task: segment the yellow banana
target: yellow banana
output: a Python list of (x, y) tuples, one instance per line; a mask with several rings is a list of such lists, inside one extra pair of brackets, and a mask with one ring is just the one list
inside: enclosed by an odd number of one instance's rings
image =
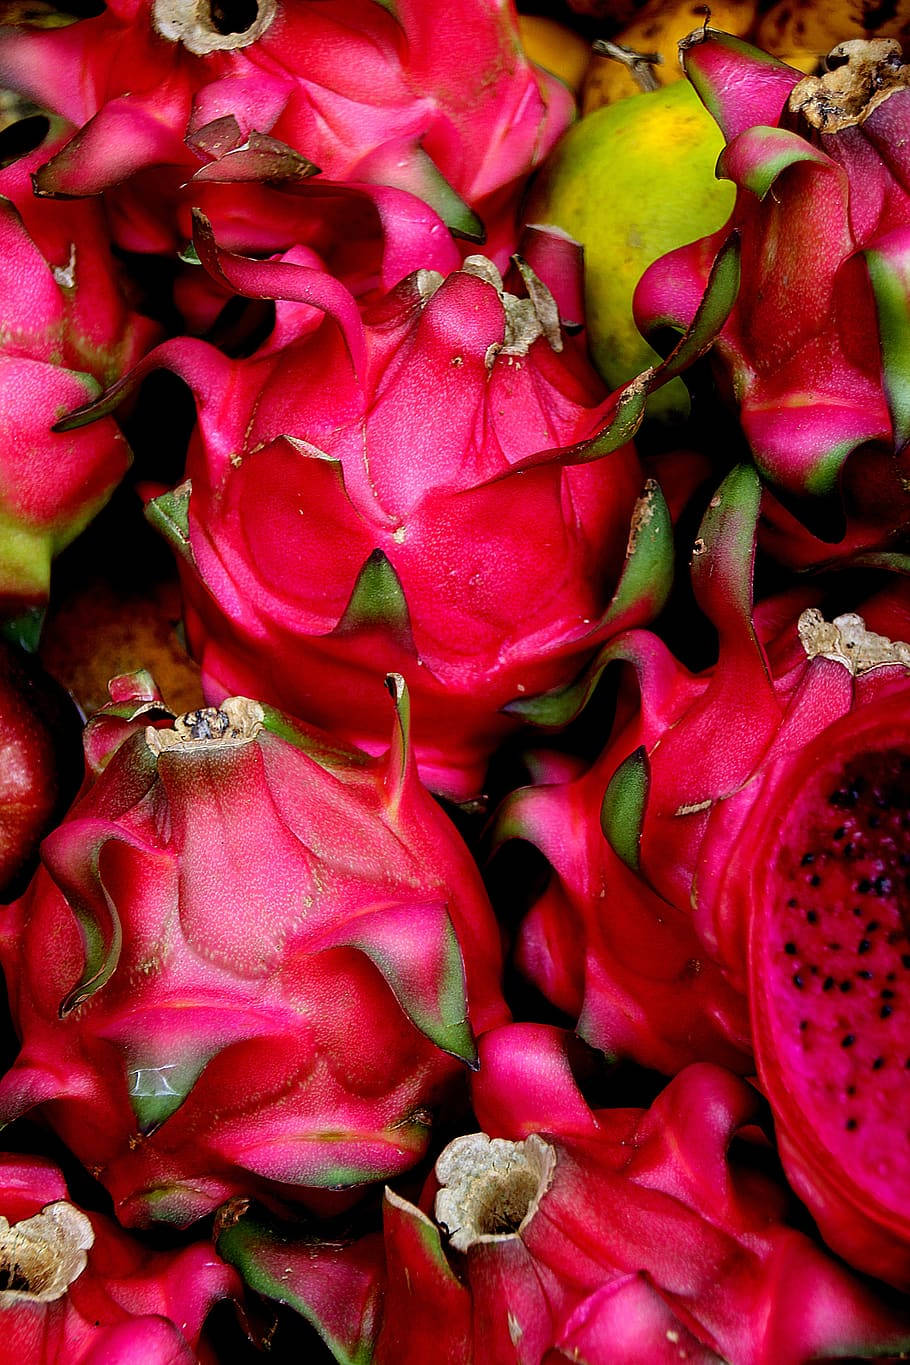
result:
[(797, 51), (825, 56), (837, 43), (854, 38), (892, 37), (904, 42), (910, 41), (910, 0), (836, 0), (832, 3), (825, 3), (821, 0), (778, 0), (777, 4), (764, 15), (757, 26), (754, 41), (760, 47), (789, 61), (787, 54)]
[(590, 45), (581, 35), (550, 18), (542, 16), (520, 14), (518, 20), (521, 42), (527, 57), (538, 66), (558, 77), (578, 96), (590, 58)]
[[(636, 18), (612, 39), (615, 44), (639, 53), (656, 54), (661, 60), (651, 68), (658, 85), (670, 84), (682, 76), (677, 47), (678, 41), (707, 20), (706, 0), (651, 0), (640, 11)], [(640, 92), (643, 87), (628, 66), (615, 58), (594, 56), (588, 71), (583, 92), (583, 110), (586, 114), (599, 107)], [(710, 21), (712, 27), (739, 36), (746, 36), (754, 26), (757, 10), (756, 0), (711, 0)]]

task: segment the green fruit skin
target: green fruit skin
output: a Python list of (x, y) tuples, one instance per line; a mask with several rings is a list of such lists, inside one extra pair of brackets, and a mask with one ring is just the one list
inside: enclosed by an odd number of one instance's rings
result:
[[(586, 270), (585, 294), (589, 342), (594, 362), (611, 390), (620, 386), (660, 359), (636, 328), (632, 313), (633, 291), (648, 265), (667, 252), (719, 229), (730, 216), (735, 196), (733, 185), (715, 178), (715, 163), (724, 144), (721, 132), (686, 80), (635, 96), (594, 111), (568, 130), (542, 169), (531, 194), (525, 216), (528, 222), (558, 226), (584, 245)], [(677, 378), (649, 398), (648, 414), (670, 419), (686, 415), (689, 400), (683, 382)]]

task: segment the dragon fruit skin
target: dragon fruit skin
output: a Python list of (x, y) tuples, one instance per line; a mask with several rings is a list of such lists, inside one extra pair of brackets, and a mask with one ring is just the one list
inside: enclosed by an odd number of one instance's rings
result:
[(405, 1170), (424, 1152), (436, 1106), (451, 1102), (475, 1053), (472, 1033), (506, 1017), (499, 989), (500, 940), (475, 865), (443, 813), (419, 784), (407, 740), (407, 696), (399, 680), (397, 735), (387, 755), (376, 761), (243, 698), (178, 720), (173, 730), (143, 727), (162, 713), (154, 691), (141, 677), (117, 683), (116, 704), (87, 727), (86, 751), (93, 777), (67, 818), (42, 845), (42, 866), (26, 895), (6, 911), (1, 950), (21, 1052), (0, 1086), (0, 1115), (7, 1120), (41, 1104), (60, 1136), (111, 1192), (120, 1220), (130, 1225), (162, 1220), (184, 1225), (236, 1194), (308, 1201), (319, 1207), (351, 1200), (361, 1184)]
[(48, 712), (48, 702), (41, 685), (27, 670), (22, 659), (10, 645), (0, 642), (0, 896), (13, 893), (7, 889), (36, 851), (39, 840), (48, 826), (60, 796), (60, 776), (54, 741), (60, 738)]
[[(0, 1165), (0, 1262), (5, 1273), (2, 1300), (5, 1351), (10, 1359), (53, 1365), (64, 1360), (75, 1365), (125, 1365), (140, 1360), (151, 1365), (192, 1365), (206, 1316), (217, 1301), (240, 1296), (237, 1275), (204, 1243), (193, 1244), (178, 1251), (158, 1251), (145, 1248), (101, 1214), (81, 1211), (72, 1204), (61, 1172), (49, 1162), (34, 1156), (1, 1156)], [(44, 1210), (48, 1216), (43, 1224), (31, 1222)], [(20, 1239), (28, 1236), (27, 1251)]]
[(133, 366), (159, 337), (153, 322), (128, 310), (99, 204), (58, 205), (34, 198), (29, 175), (47, 152), (40, 149), (0, 170), (0, 287), (3, 299), (0, 356), (0, 424), (3, 452), (0, 462), (0, 615), (15, 615), (46, 602), (51, 559), (77, 535), (108, 498), (129, 464), (130, 452), (114, 420), (106, 418), (90, 431), (52, 432), (53, 423), (74, 404), (89, 401)]
[[(80, 129), (70, 143), (38, 172), (41, 193), (75, 195), (106, 193), (116, 241), (131, 251), (171, 252), (190, 236), (189, 208), (198, 204), (212, 215), (222, 240), (242, 250), (262, 250), (263, 224), (286, 215), (309, 218), (308, 232), (318, 234), (322, 180), (374, 196), (386, 228), (420, 251), (396, 275), (391, 259), (384, 268), (384, 288), (421, 265), (450, 270), (453, 260), (429, 255), (452, 251), (445, 225), (476, 240), (484, 240), (503, 267), (514, 244), (516, 207), (525, 181), (573, 117), (573, 99), (559, 81), (532, 67), (521, 51), (514, 6), (497, 0), (471, 0), (449, 14), (409, 0), (390, 8), (379, 0), (332, 0), (278, 5), (272, 0), (259, 0), (253, 22), (241, 33), (221, 34), (190, 0), (129, 0), (70, 27), (48, 32), (7, 29), (0, 43), (0, 82), (63, 114)], [(269, 251), (279, 251), (307, 237), (271, 236)], [(291, 198), (270, 193), (262, 214), (262, 183), (282, 186)], [(322, 175), (314, 193), (306, 179), (318, 168)]]
[(259, 1292), (292, 1304), (318, 1327), (339, 1361), (364, 1358), (381, 1365), (413, 1365), (431, 1358), (449, 1365), (606, 1365), (689, 1360), (750, 1365), (791, 1365), (817, 1358), (883, 1354), (906, 1347), (910, 1317), (894, 1309), (786, 1222), (787, 1195), (782, 1185), (751, 1166), (747, 1154), (765, 1145), (756, 1124), (757, 1096), (743, 1081), (708, 1063), (686, 1068), (648, 1109), (590, 1110), (574, 1082), (560, 1031), (540, 1024), (518, 1024), (495, 1030), (480, 1040), (481, 1066), (473, 1082), (475, 1110), (485, 1131), (456, 1139), (443, 1151), (418, 1207), (388, 1189), (384, 1209), (384, 1236), (322, 1252), (310, 1242), (295, 1242), (288, 1227), (277, 1235), (256, 1215), (233, 1222), (218, 1240), (219, 1250)]
[[(743, 1071), (751, 1057), (744, 915), (735, 906), (727, 871), (733, 850), (760, 805), (763, 775), (781, 754), (800, 749), (840, 716), (890, 695), (903, 698), (910, 683), (906, 665), (897, 661), (853, 676), (847, 662), (807, 654), (797, 623), (814, 621), (814, 591), (798, 587), (753, 609), (750, 588), (760, 490), (754, 471), (743, 468), (730, 475), (713, 500), (701, 528), (692, 569), (697, 602), (719, 631), (719, 658), (714, 667), (691, 674), (650, 631), (627, 631), (606, 646), (579, 685), (512, 708), (539, 724), (562, 725), (576, 713), (608, 663), (631, 663), (638, 687), (622, 686), (614, 733), (590, 770), (546, 755), (536, 758), (536, 784), (509, 797), (496, 818), (497, 839), (521, 838), (538, 846), (553, 867), (551, 881), (521, 927), (518, 964), (555, 1004), (579, 1020), (579, 1033), (595, 1047), (670, 1072), (700, 1057)], [(910, 631), (907, 595), (898, 586), (880, 594), (863, 608), (869, 630), (900, 640)]]
[[(416, 751), (422, 775), (432, 788), (461, 801), (478, 795), (491, 751), (518, 723), (501, 709), (524, 692), (534, 694), (572, 676), (605, 637), (658, 611), (669, 584), (670, 526), (659, 490), (649, 487), (634, 522), (648, 533), (628, 535), (643, 479), (631, 444), (602, 459), (587, 459), (584, 442), (598, 431), (611, 407), (577, 337), (562, 337), (552, 295), (525, 264), (531, 300), (506, 292), (494, 267), (482, 257), (445, 279), (419, 271), (360, 318), (353, 300), (336, 280), (288, 261), (254, 262), (219, 251), (205, 234), (197, 238), (205, 263), (243, 293), (281, 298), (275, 332), (252, 358), (232, 361), (201, 341), (178, 339), (159, 348), (133, 373), (133, 383), (155, 365), (166, 365), (190, 384), (200, 420), (187, 457), (187, 483), (150, 503), (149, 515), (177, 546), (185, 595), (188, 635), (209, 700), (254, 693), (374, 753), (385, 744), (381, 681), (386, 672), (402, 672), (411, 690)], [(579, 265), (575, 244), (540, 233), (529, 238), (529, 262), (557, 247), (559, 288), (567, 298)]]
[[(910, 237), (910, 166), (901, 132), (910, 116), (910, 86), (895, 42), (845, 43), (832, 52), (833, 70), (820, 81), (807, 77), (727, 34), (699, 30), (681, 45), (686, 73), (727, 139), (717, 170), (739, 190), (731, 220), (720, 232), (669, 254), (648, 269), (635, 292), (635, 317), (644, 331), (664, 325), (685, 327), (699, 304), (717, 248), (735, 231), (741, 239), (742, 288), (716, 343), (715, 354), (761, 473), (785, 503), (771, 523), (794, 511), (827, 546), (788, 546), (785, 530), (773, 537), (775, 551), (800, 563), (813, 553), (817, 560), (879, 546), (910, 523), (910, 501), (905, 490), (908, 430), (902, 375)], [(853, 91), (847, 117), (838, 86)]]

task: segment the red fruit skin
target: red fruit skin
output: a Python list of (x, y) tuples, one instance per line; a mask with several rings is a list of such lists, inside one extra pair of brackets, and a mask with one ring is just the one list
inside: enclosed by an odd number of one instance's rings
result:
[[(487, 1137), (514, 1143), (541, 1140), (553, 1153), (552, 1171), (522, 1196), (520, 1229), (488, 1233), (458, 1250), (448, 1235), (466, 1227), (443, 1229), (431, 1213), (437, 1188), (451, 1179), (445, 1166), (463, 1139), (449, 1144), (417, 1207), (390, 1189), (385, 1194), (382, 1244), (373, 1236), (323, 1250), (285, 1228), (272, 1230), (253, 1214), (219, 1238), (219, 1249), (261, 1293), (290, 1304), (318, 1328), (339, 1359), (370, 1359), (378, 1365), (415, 1365), (433, 1358), (451, 1365), (607, 1365), (694, 1360), (703, 1365), (802, 1365), (809, 1360), (899, 1353), (910, 1339), (910, 1317), (785, 1222), (789, 1192), (761, 1168), (767, 1144), (757, 1124), (758, 1096), (742, 1080), (710, 1064), (693, 1065), (672, 1080), (649, 1109), (590, 1109), (573, 1081), (563, 1032), (543, 1025), (517, 1024), (492, 1031), (480, 1040), (481, 1066), (472, 1084), (475, 1109)], [(498, 1168), (501, 1182), (523, 1161), (521, 1152), (501, 1152)], [(495, 1186), (473, 1206), (502, 1212)], [(520, 1216), (517, 1195), (508, 1227)]]
[(401, 727), (386, 758), (376, 761), (271, 712), (256, 735), (221, 747), (203, 742), (153, 753), (142, 727), (162, 714), (153, 691), (140, 685), (88, 728), (85, 745), (91, 772), (81, 798), (42, 847), (43, 864), (26, 895), (5, 912), (0, 946), (21, 1053), (0, 1086), (0, 1108), (7, 1119), (40, 1104), (62, 1138), (109, 1189), (122, 1222), (132, 1225), (159, 1220), (185, 1225), (237, 1194), (308, 1202), (318, 1208), (351, 1202), (363, 1184), (405, 1170), (423, 1154), (436, 1108), (457, 1098), (465, 1067), (474, 1063), (473, 1033), (507, 1017), (499, 990), (500, 938), (474, 864), (446, 817), (418, 783), (406, 739), (406, 696), (400, 695)]
[(853, 126), (818, 132), (787, 103), (802, 74), (731, 36), (711, 31), (691, 36), (683, 56), (687, 75), (728, 141), (717, 170), (739, 188), (730, 222), (717, 233), (666, 255), (644, 272), (633, 303), (641, 328), (688, 325), (704, 292), (713, 258), (732, 231), (740, 237), (742, 278), (739, 293), (713, 351), (763, 478), (782, 501), (768, 498), (766, 545), (785, 562), (802, 566), (887, 545), (910, 524), (910, 504), (906, 489), (908, 428), (901, 392), (900, 346), (905, 343), (910, 223), (910, 183), (902, 131), (910, 114), (910, 89), (898, 89)]
[(42, 685), (23, 664), (10, 645), (0, 645), (0, 897), (11, 884), (33, 856), (61, 795), (60, 771), (62, 758), (55, 750), (57, 742), (63, 747), (56, 709), (48, 693), (49, 683)]
[[(215, 1303), (224, 1298), (239, 1298), (242, 1286), (236, 1274), (206, 1244), (197, 1243), (176, 1251), (148, 1250), (101, 1214), (88, 1212), (94, 1241), (87, 1253), (87, 1265), (62, 1296), (47, 1303), (18, 1299), (3, 1304), (4, 1350), (9, 1358), (40, 1365), (104, 1365), (141, 1361), (150, 1365), (188, 1365), (197, 1359), (196, 1350), (205, 1320)], [(33, 1217), (49, 1204), (70, 1199), (60, 1170), (39, 1157), (5, 1155), (0, 1161), (0, 1209), (10, 1225)]]
[[(383, 748), (386, 725), (379, 682), (387, 671), (405, 675), (412, 696), (415, 745), (422, 775), (432, 788), (459, 801), (479, 795), (491, 750), (518, 724), (501, 708), (572, 676), (601, 640), (630, 622), (650, 619), (662, 599), (663, 570), (657, 567), (635, 591), (613, 603), (642, 475), (631, 445), (606, 458), (570, 465), (611, 409), (578, 337), (564, 337), (558, 354), (545, 336), (508, 346), (505, 326), (517, 299), (497, 288), (489, 266), (473, 266), (441, 280), (425, 271), (410, 277), (360, 320), (350, 297), (332, 279), (288, 262), (255, 263), (229, 256), (202, 240), (206, 263), (247, 294), (295, 300), (279, 306), (276, 332), (254, 357), (233, 363), (200, 342), (169, 342), (149, 359), (181, 374), (195, 394), (200, 422), (188, 455), (187, 484), (149, 511), (180, 551), (188, 634), (209, 700), (252, 691), (374, 753)], [(561, 242), (577, 273), (577, 247)]]
[[(189, 208), (204, 206), (227, 244), (244, 251), (279, 251), (301, 241), (335, 256), (330, 267), (356, 288), (391, 285), (420, 265), (450, 270), (459, 258), (446, 225), (485, 242), (504, 268), (514, 244), (516, 211), (524, 183), (575, 114), (572, 97), (560, 82), (532, 66), (521, 50), (514, 7), (495, 0), (470, 0), (453, 13), (431, 11), (416, 0), (389, 7), (371, 0), (334, 0), (280, 5), (258, 35), (200, 54), (170, 36), (159, 12), (183, 10), (190, 29), (199, 23), (186, 6), (142, 3), (110, 5), (99, 15), (58, 31), (10, 30), (0, 50), (0, 81), (68, 118), (80, 131), (38, 173), (42, 193), (71, 195), (106, 194), (116, 242), (130, 251), (172, 252), (190, 237)], [(362, 262), (336, 254), (331, 238), (340, 200), (348, 239), (374, 238), (377, 214), (391, 242), (377, 251), (381, 281), (361, 281)]]
[(90, 401), (138, 361), (160, 335), (157, 326), (127, 307), (101, 206), (94, 202), (60, 205), (34, 197), (30, 176), (50, 148), (61, 143), (61, 131), (57, 125), (41, 147), (0, 171), (0, 290), (3, 326), (0, 362), (0, 614), (12, 615), (44, 603), (48, 595), (51, 558), (71, 541), (105, 503), (128, 467), (131, 454), (114, 420), (108, 416), (87, 431), (55, 432), (52, 425), (74, 405)]

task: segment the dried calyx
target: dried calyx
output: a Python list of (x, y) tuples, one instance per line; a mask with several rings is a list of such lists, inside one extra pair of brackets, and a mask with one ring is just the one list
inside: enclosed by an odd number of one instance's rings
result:
[(64, 1200), (48, 1205), (35, 1216), (12, 1225), (0, 1216), (0, 1310), (22, 1301), (49, 1302), (61, 1297), (86, 1267), (87, 1251), (93, 1246), (94, 1232), (87, 1216)]
[(159, 35), (167, 40), (180, 43), (195, 55), (203, 56), (214, 51), (238, 49), (253, 44), (266, 32), (277, 14), (277, 0), (154, 0), (152, 15), (154, 28)]
[(564, 348), (557, 305), (551, 292), (523, 259), (517, 256), (513, 258), (527, 290), (527, 297), (522, 298), (504, 290), (502, 277), (496, 265), (485, 256), (475, 254), (467, 257), (461, 269), (491, 284), (498, 292), (505, 314), (505, 330), (503, 342), (488, 351), (487, 364), (492, 364), (496, 354), (524, 356), (539, 337), (544, 336), (553, 350), (558, 353)]
[(441, 1154), (436, 1165), (436, 1175), (440, 1182), (435, 1204), (435, 1220), (446, 1230), (453, 1248), (464, 1253), (474, 1244), (518, 1236), (531, 1219), (551, 1181), (556, 1159), (555, 1149), (535, 1134), (520, 1142), (489, 1138), (485, 1133), (476, 1133), (456, 1139)]
[(910, 645), (901, 641), (894, 641), (867, 629), (862, 617), (853, 613), (842, 614), (829, 623), (818, 609), (812, 608), (803, 612), (798, 621), (798, 631), (801, 642), (809, 660), (821, 656), (842, 663), (856, 677), (877, 668), (896, 665), (910, 667)]
[(897, 90), (910, 86), (910, 66), (903, 65), (901, 44), (892, 39), (854, 39), (838, 44), (828, 55), (826, 62), (830, 69), (820, 76), (807, 76), (793, 88), (789, 102), (789, 112), (802, 115), (811, 126), (824, 133), (832, 133), (862, 123), (873, 110)]
[(202, 708), (188, 712), (174, 720), (173, 728), (163, 729), (147, 727), (146, 740), (153, 754), (176, 748), (186, 750), (234, 746), (247, 743), (256, 738), (262, 726), (264, 711), (259, 703), (243, 697), (228, 698), (218, 707)]

